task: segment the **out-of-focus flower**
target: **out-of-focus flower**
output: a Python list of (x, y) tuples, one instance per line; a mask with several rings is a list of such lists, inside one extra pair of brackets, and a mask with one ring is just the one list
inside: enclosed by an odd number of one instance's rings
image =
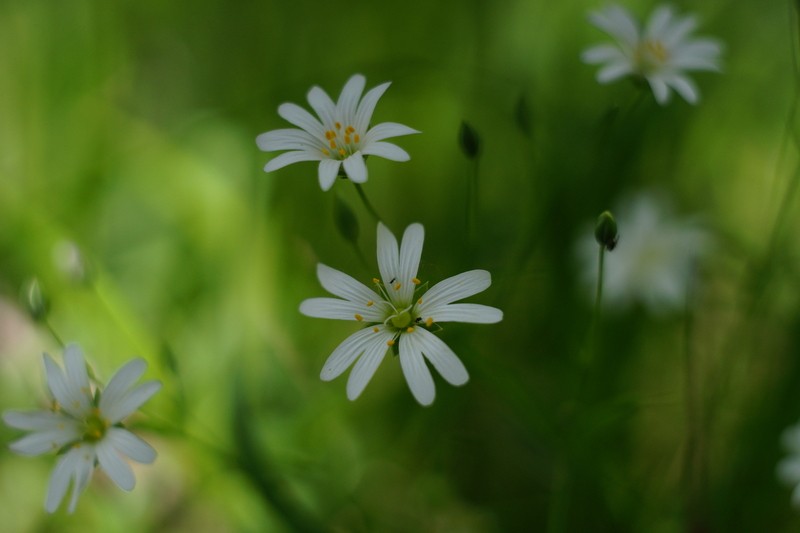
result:
[(51, 475), (45, 503), (46, 510), (52, 513), (58, 508), (72, 482), (72, 494), (68, 509), (70, 513), (74, 512), (78, 498), (90, 481), (97, 463), (119, 487), (127, 491), (133, 490), (135, 479), (126, 457), (141, 463), (152, 463), (156, 457), (156, 452), (151, 446), (122, 426), (121, 421), (133, 413), (162, 387), (159, 381), (151, 380), (134, 387), (134, 383), (146, 370), (146, 362), (142, 359), (134, 359), (118, 370), (102, 392), (91, 385), (81, 349), (75, 345), (68, 345), (64, 352), (65, 371), (55, 363), (49, 355), (44, 355), (48, 385), (53, 401), (53, 409), (28, 412), (6, 411), (3, 415), (4, 422), (12, 427), (33, 432), (10, 444), (10, 449), (19, 454), (33, 456), (52, 451), (59, 452), (59, 458)]
[(784, 447), (790, 454), (778, 463), (776, 470), (777, 477), (785, 484), (794, 487), (791, 499), (793, 505), (800, 508), (800, 422), (789, 427), (783, 432), (781, 440)]
[(362, 322), (367, 326), (350, 336), (335, 349), (323, 366), (320, 377), (326, 381), (334, 379), (356, 361), (348, 379), (347, 394), (350, 400), (356, 399), (368, 383), (390, 347), (398, 350), (402, 369), (412, 394), (421, 405), (430, 405), (435, 399), (434, 383), (424, 358), (452, 385), (462, 385), (468, 381), (468, 374), (463, 364), (452, 350), (430, 331), (439, 322), (497, 323), (504, 315), (499, 309), (483, 305), (467, 303), (452, 303), (483, 291), (491, 285), (491, 274), (484, 270), (473, 270), (443, 280), (426, 291), (417, 274), (424, 238), (423, 225), (413, 224), (406, 229), (400, 246), (389, 229), (379, 222), (377, 232), (377, 257), (381, 279), (373, 278), (373, 290), (348, 275), (322, 264), (318, 265), (317, 274), (322, 287), (339, 298), (314, 298), (303, 301), (299, 311), (308, 316)]
[(290, 164), (303, 161), (319, 161), (318, 175), (321, 188), (326, 191), (331, 188), (342, 167), (347, 177), (355, 183), (364, 183), (368, 176), (364, 156), (373, 155), (396, 161), (406, 161), (411, 158), (403, 149), (391, 143), (383, 142), (384, 139), (420, 132), (405, 125), (387, 122), (370, 127), (370, 121), (377, 102), (389, 86), (390, 82), (383, 83), (362, 95), (366, 82), (364, 76), (356, 74), (346, 83), (336, 104), (321, 87), (313, 86), (307, 94), (307, 100), (319, 118), (315, 117), (304, 109), (292, 103), (285, 103), (279, 106), (278, 112), (281, 117), (299, 128), (280, 129), (263, 133), (257, 137), (256, 142), (259, 148), (264, 151), (289, 150), (270, 161), (264, 169), (267, 173)]
[(670, 6), (662, 5), (655, 9), (643, 29), (630, 13), (622, 6), (614, 5), (589, 14), (589, 18), (592, 23), (615, 39), (616, 45), (604, 44), (591, 47), (583, 52), (582, 61), (592, 64), (605, 64), (597, 73), (597, 80), (604, 84), (626, 76), (647, 80), (658, 103), (664, 105), (669, 101), (671, 87), (688, 102), (694, 104), (699, 101), (699, 92), (695, 84), (685, 73), (691, 71), (720, 71), (721, 44), (716, 40), (708, 38), (694, 38), (689, 35), (697, 27), (697, 20), (693, 15), (677, 16)]
[[(603, 305), (612, 308), (628, 308), (635, 302), (643, 304), (649, 311), (658, 314), (682, 308), (686, 301), (686, 292), (696, 261), (711, 247), (711, 236), (694, 218), (673, 218), (664, 199), (651, 192), (645, 192), (623, 201), (614, 211), (619, 232), (618, 241), (613, 251), (606, 251), (603, 284)], [(593, 235), (588, 233), (577, 242), (576, 251), (582, 270), (582, 280), (588, 290), (586, 295), (593, 294), (597, 276), (597, 250), (598, 244)]]

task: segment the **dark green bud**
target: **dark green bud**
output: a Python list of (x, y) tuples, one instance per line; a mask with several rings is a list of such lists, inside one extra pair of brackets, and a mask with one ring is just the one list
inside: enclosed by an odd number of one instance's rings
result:
[(530, 117), (531, 113), (530, 109), (524, 94), (522, 94), (517, 102), (514, 112), (514, 116), (515, 122), (518, 127), (526, 137), (530, 137), (532, 133), (532, 126)]
[(33, 278), (24, 284), (22, 295), (25, 306), (32, 318), (37, 321), (42, 321), (46, 319), (50, 308), (49, 301), (44, 293), (40, 283), (37, 278)]
[(334, 201), (334, 220), (337, 229), (344, 239), (355, 244), (359, 236), (359, 226), (357, 218), (351, 208), (337, 195)]
[(466, 122), (462, 120), (459, 133), (459, 143), (463, 152), (468, 158), (473, 159), (477, 157), (480, 151), (480, 139), (477, 131)]
[(612, 214), (608, 211), (604, 211), (598, 217), (595, 229), (595, 237), (598, 243), (609, 251), (613, 250), (617, 244), (618, 240), (618, 235), (617, 224)]

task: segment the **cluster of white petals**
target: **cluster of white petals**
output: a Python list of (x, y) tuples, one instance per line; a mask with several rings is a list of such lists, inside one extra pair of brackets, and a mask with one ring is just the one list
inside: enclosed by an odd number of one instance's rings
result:
[(336, 348), (323, 366), (320, 377), (326, 381), (336, 378), (355, 362), (347, 384), (347, 397), (352, 400), (358, 397), (374, 374), (390, 347), (397, 348), (401, 367), (412, 394), (421, 405), (430, 405), (435, 399), (434, 381), (425, 359), (452, 385), (462, 385), (468, 381), (468, 374), (462, 362), (446, 344), (430, 331), (436, 324), (445, 322), (494, 323), (501, 321), (503, 314), (499, 309), (483, 305), (455, 302), (483, 291), (491, 285), (491, 274), (484, 270), (472, 270), (444, 280), (422, 292), (425, 285), (416, 277), (424, 242), (424, 230), (421, 224), (412, 224), (406, 230), (400, 245), (387, 227), (379, 222), (377, 232), (377, 258), (381, 279), (374, 278), (372, 289), (346, 274), (322, 264), (318, 265), (317, 274), (322, 287), (339, 298), (314, 298), (303, 301), (299, 310), (307, 316), (363, 322), (366, 327), (351, 335)]
[(605, 65), (597, 72), (597, 80), (601, 83), (608, 83), (623, 77), (628, 76), (646, 80), (659, 104), (666, 104), (670, 98), (670, 88), (674, 90), (688, 102), (693, 104), (699, 102), (699, 91), (690, 77), (684, 73), (691, 71), (720, 71), (719, 56), (722, 48), (718, 41), (710, 38), (694, 38), (690, 36), (697, 25), (697, 19), (691, 15), (678, 17), (670, 6), (662, 5), (655, 9), (643, 29), (638, 22), (624, 7), (614, 5), (590, 14), (589, 18), (594, 25), (614, 38), (617, 44), (603, 44), (592, 47), (583, 52), (582, 58), (585, 63)]
[(8, 426), (33, 432), (9, 444), (11, 450), (19, 454), (33, 456), (49, 452), (59, 452), (59, 457), (50, 479), (45, 505), (46, 510), (52, 513), (58, 508), (72, 482), (72, 493), (68, 509), (70, 513), (74, 512), (78, 498), (90, 481), (97, 463), (119, 487), (127, 491), (134, 489), (135, 479), (126, 457), (141, 463), (152, 463), (156, 457), (156, 452), (150, 445), (123, 427), (121, 421), (133, 413), (161, 388), (161, 383), (154, 380), (133, 386), (147, 368), (144, 359), (133, 359), (117, 371), (104, 390), (93, 389), (81, 349), (75, 345), (68, 345), (64, 352), (65, 370), (58, 366), (48, 354), (44, 355), (48, 387), (52, 395), (53, 409), (27, 412), (19, 411), (5, 411), (2, 418)]
[(406, 161), (411, 158), (403, 149), (391, 143), (384, 142), (385, 139), (419, 132), (405, 125), (387, 122), (370, 127), (371, 118), (378, 101), (391, 83), (386, 82), (368, 91), (362, 96), (366, 81), (363, 75), (356, 74), (348, 80), (335, 103), (324, 90), (316, 86), (311, 88), (307, 95), (308, 103), (317, 114), (317, 118), (296, 104), (286, 103), (279, 106), (278, 112), (281, 117), (297, 127), (266, 132), (257, 137), (256, 142), (260, 149), (267, 152), (289, 150), (273, 159), (263, 168), (267, 173), (290, 164), (303, 161), (319, 161), (318, 175), (320, 187), (327, 192), (332, 186), (342, 167), (348, 179), (358, 184), (367, 181), (368, 174), (364, 156), (373, 155), (396, 161)]
[[(636, 303), (641, 304), (654, 315), (682, 309), (686, 303), (687, 287), (695, 270), (697, 261), (709, 250), (712, 243), (711, 235), (693, 218), (679, 218), (672, 215), (665, 199), (655, 193), (647, 191), (626, 199), (613, 210), (619, 232), (619, 240), (614, 250), (605, 252), (603, 288), (603, 304), (610, 308), (625, 309)], [(588, 293), (593, 295), (597, 277), (598, 259), (598, 244), (590, 231), (586, 236), (578, 241), (576, 250), (582, 270), (582, 279)]]

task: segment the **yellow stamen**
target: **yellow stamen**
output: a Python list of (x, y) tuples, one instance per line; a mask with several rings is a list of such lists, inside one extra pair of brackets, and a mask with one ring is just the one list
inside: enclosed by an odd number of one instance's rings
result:
[(374, 305), (374, 301), (368, 301), (366, 305), (369, 307), (373, 306)]
[(344, 139), (346, 144), (350, 144), (351, 143), (351, 139), (350, 135), (345, 135)]
[(409, 326), (406, 331), (408, 332), (406, 333), (412, 333), (414, 331), (414, 327)]
[(426, 326), (430, 327), (431, 326), (433, 322), (433, 318), (432, 317), (428, 317), (425, 322)]
[(325, 156), (330, 156), (330, 151), (328, 149), (324, 148), (323, 147), (322, 151)]
[(395, 342), (394, 339), (391, 339), (387, 341), (387, 346), (394, 346)]
[(380, 280), (377, 278), (373, 278), (372, 280), (374, 284), (380, 284)]
[(336, 142), (334, 140), (330, 140), (330, 142), (329, 144), (331, 149), (335, 149), (336, 147)]
[(422, 298), (419, 298), (417, 302), (418, 305), (421, 305), (422, 303)]
[(357, 143), (361, 142), (360, 141), (360, 136), (357, 134), (355, 134), (354, 138), (354, 142)]
[(346, 154), (345, 150), (340, 148), (338, 153), (340, 154), (338, 155), (344, 156)]
[(325, 136), (327, 140), (332, 140), (337, 135), (331, 130), (329, 130), (325, 132)]
[(345, 133), (349, 134), (354, 132), (355, 130), (353, 126), (351, 125), (346, 127)]
[(379, 332), (379, 329), (376, 325), (373, 329), (374, 332), (377, 333)]
[(400, 289), (402, 285), (400, 282), (396, 282), (393, 287), (396, 291)]
[(337, 121), (335, 124), (335, 128), (338, 130), (342, 129), (341, 128), (341, 123)]
[(422, 282), (417, 278), (415, 277), (411, 280), (414, 285), (418, 285)]
[(363, 316), (357, 313), (354, 316), (357, 321), (361, 321), (363, 320)]

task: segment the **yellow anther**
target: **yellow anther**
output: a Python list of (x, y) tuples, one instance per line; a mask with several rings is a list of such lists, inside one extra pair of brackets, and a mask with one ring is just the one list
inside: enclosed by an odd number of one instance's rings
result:
[(363, 316), (357, 313), (354, 316), (357, 321), (361, 321), (363, 320)]
[(414, 285), (418, 285), (422, 282), (417, 278), (415, 277), (411, 280)]
[(323, 147), (322, 151), (325, 156), (330, 156), (330, 151), (328, 149), (324, 148)]
[(360, 136), (357, 134), (355, 134), (354, 138), (354, 142), (357, 143), (361, 142), (360, 141)]
[(425, 321), (426, 326), (430, 327), (431, 326), (433, 322), (433, 318), (432, 317), (428, 317)]
[(346, 144), (350, 144), (351, 143), (351, 139), (350, 135), (345, 135), (344, 140)]
[(414, 327), (410, 326), (406, 329), (407, 333), (412, 333), (414, 331)]
[(325, 136), (327, 140), (331, 140), (336, 137), (336, 133), (331, 130), (329, 130), (325, 132)]
[(372, 280), (374, 284), (380, 284), (380, 280), (377, 278), (373, 278)]
[(422, 303), (422, 298), (419, 298), (417, 302), (418, 305), (421, 305)]
[(399, 290), (401, 288), (402, 284), (400, 282), (398, 282), (393, 285), (394, 290)]
[(391, 339), (387, 341), (387, 346), (394, 346), (395, 342), (394, 339)]
[(372, 300), (368, 301), (366, 305), (369, 307), (373, 306), (374, 305), (374, 301), (370, 301)]
[(330, 141), (329, 145), (331, 149), (336, 149), (336, 142), (334, 140), (330, 140)]
[(341, 123), (337, 121), (335, 124), (335, 128), (338, 130), (342, 129), (341, 128)]
[(374, 332), (377, 333), (379, 332), (379, 329), (376, 325), (373, 329)]
[(338, 155), (344, 156), (346, 153), (344, 149), (340, 148), (338, 152), (340, 154)]
[(353, 126), (347, 126), (347, 127), (345, 131), (348, 134), (353, 133), (355, 130)]

